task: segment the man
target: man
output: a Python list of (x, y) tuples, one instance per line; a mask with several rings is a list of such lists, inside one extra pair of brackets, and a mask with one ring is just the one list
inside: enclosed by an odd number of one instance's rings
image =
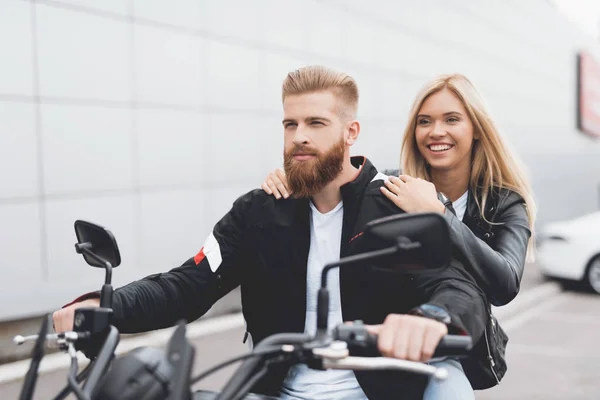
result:
[[(360, 239), (353, 240), (369, 220), (397, 213), (398, 209), (377, 190), (382, 183), (375, 167), (363, 157), (351, 157), (349, 149), (358, 139), (361, 127), (357, 120), (358, 90), (355, 81), (347, 75), (319, 66), (302, 68), (289, 74), (283, 84), (284, 165), (294, 198), (279, 201), (258, 188), (236, 199), (231, 209), (216, 225), (198, 254), (179, 267), (165, 273), (152, 275), (116, 290), (114, 296), (114, 324), (123, 334), (169, 327), (182, 317), (191, 322), (203, 315), (215, 302), (237, 286), (241, 285), (243, 311), (252, 340), (258, 342), (270, 335), (281, 332), (314, 332), (316, 325), (316, 293), (322, 268), (326, 263), (355, 252)], [(336, 269), (328, 276), (331, 300), (329, 325), (359, 319), (376, 326), (370, 328), (379, 334), (379, 349), (385, 355), (414, 360), (428, 360), (442, 336), (448, 333), (469, 332), (475, 341), (483, 332), (484, 310), (483, 295), (461, 266), (454, 263), (438, 274), (394, 278), (360, 268)], [(334, 399), (352, 399), (421, 398), (426, 382), (418, 377), (391, 372), (316, 371), (302, 365), (271, 373), (253, 388), (255, 392), (278, 395), (283, 398)], [(57, 332), (72, 329), (75, 307), (99, 305), (95, 294), (87, 294), (53, 315)], [(443, 323), (426, 313), (428, 308), (438, 307), (438, 311), (446, 315)], [(409, 313), (429, 316), (402, 315)]]

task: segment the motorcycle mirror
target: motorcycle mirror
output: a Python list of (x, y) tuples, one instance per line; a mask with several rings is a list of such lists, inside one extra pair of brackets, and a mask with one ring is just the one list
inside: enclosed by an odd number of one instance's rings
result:
[(335, 262), (325, 265), (321, 274), (321, 286), (317, 294), (317, 326), (316, 337), (326, 337), (328, 324), (329, 302), (329, 296), (327, 286), (327, 274), (333, 268), (359, 264), (388, 272), (399, 273), (429, 271), (446, 266), (450, 262), (451, 248), (448, 225), (443, 216), (436, 213), (416, 213), (410, 214), (404, 213), (373, 220), (367, 224), (363, 233), (358, 235), (352, 240), (356, 244), (355, 255), (345, 257)]
[[(111, 285), (112, 275), (112, 269), (120, 265), (121, 261), (120, 253), (114, 236), (110, 231), (100, 226), (87, 221), (77, 220), (74, 225), (78, 243), (75, 246), (77, 253), (82, 254), (86, 262), (91, 266), (105, 269), (105, 283), (102, 288), (100, 298), (100, 306), (107, 309), (112, 307), (113, 289)], [(89, 312), (97, 314), (98, 310)], [(108, 324), (104, 323), (103, 326)]]
[(87, 221), (77, 220), (74, 225), (78, 243), (75, 246), (78, 253), (82, 254), (86, 262), (91, 266), (101, 268), (107, 268), (107, 262), (110, 263), (110, 268), (114, 268), (121, 264), (121, 260), (120, 253), (114, 236), (110, 231), (98, 225)]
[(451, 256), (451, 244), (448, 224), (442, 215), (437, 213), (402, 213), (371, 221), (366, 225), (362, 240), (359, 244), (360, 253), (382, 249), (396, 245), (399, 251), (389, 255), (380, 257), (369, 261), (373, 268), (393, 272), (416, 272), (442, 268), (449, 263)]

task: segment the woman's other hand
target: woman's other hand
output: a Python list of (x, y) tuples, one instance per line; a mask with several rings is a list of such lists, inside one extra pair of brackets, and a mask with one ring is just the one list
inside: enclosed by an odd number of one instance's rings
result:
[(425, 212), (437, 212), (443, 214), (445, 211), (445, 205), (439, 201), (434, 184), (421, 178), (416, 178), (406, 175), (400, 175), (399, 177), (391, 176), (385, 181), (385, 185), (381, 187), (381, 192), (398, 207), (408, 213)]

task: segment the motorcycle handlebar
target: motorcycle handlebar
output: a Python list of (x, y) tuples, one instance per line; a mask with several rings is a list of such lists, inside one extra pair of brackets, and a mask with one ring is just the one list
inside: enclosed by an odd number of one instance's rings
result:
[[(288, 345), (297, 348), (290, 353), (303, 349), (308, 350), (312, 348), (312, 353), (321, 361), (317, 365), (324, 369), (377, 370), (400, 370), (419, 373), (439, 379), (445, 379), (447, 375), (447, 370), (423, 363), (384, 357), (350, 357), (345, 345), (338, 348), (335, 343), (343, 342), (349, 347), (357, 346), (377, 350), (377, 335), (368, 332), (365, 326), (360, 323), (350, 324), (341, 324), (334, 328), (329, 346), (321, 347), (325, 344), (307, 334), (278, 334), (267, 338), (258, 345), (254, 351), (262, 351), (269, 347), (280, 345)], [(258, 367), (262, 364), (263, 358), (258, 357), (246, 360), (233, 376), (218, 398), (223, 399), (235, 398), (243, 392), (244, 383), (257, 373)], [(467, 355), (472, 346), (472, 340), (470, 336), (446, 335), (440, 340), (433, 357), (452, 356), (458, 357)]]
[[(282, 354), (286, 353), (293, 359), (300, 357), (298, 361), (312, 359), (317, 361), (318, 369), (374, 370), (402, 370), (431, 376), (437, 379), (444, 379), (448, 372), (444, 369), (423, 363), (384, 357), (354, 357), (349, 355), (348, 348), (359, 347), (369, 350), (377, 350), (377, 335), (370, 333), (359, 320), (351, 324), (340, 324), (330, 331), (331, 335), (316, 337), (306, 334), (279, 334), (266, 338), (258, 344), (253, 353), (265, 351), (265, 355), (246, 359), (232, 377), (218, 398), (223, 399), (238, 398), (239, 394), (252, 389), (247, 385), (255, 377), (265, 372), (263, 362), (277, 353)], [(84, 397), (90, 396), (102, 375), (104, 374), (118, 342), (118, 331), (111, 326), (103, 344), (102, 349), (81, 391)], [(433, 357), (451, 356), (458, 357), (467, 355), (472, 346), (471, 336), (446, 335), (440, 340)], [(74, 350), (72, 344), (79, 337), (87, 337), (87, 333), (75, 333), (69, 332), (56, 337), (67, 341), (72, 352)], [(21, 342), (32, 340), (34, 336), (15, 340)], [(76, 384), (74, 376), (70, 386)], [(280, 346), (280, 351), (273, 351)]]
[[(333, 339), (345, 342), (351, 347), (359, 347), (376, 350), (378, 338), (377, 335), (370, 333), (362, 323), (355, 323), (353, 324), (342, 324), (337, 326), (333, 332)], [(433, 357), (446, 357), (450, 356), (457, 357), (466, 356), (472, 347), (472, 340), (470, 336), (452, 335), (445, 335), (440, 341), (434, 353)]]
[(433, 357), (451, 356), (455, 357), (466, 356), (472, 348), (472, 339), (470, 336), (452, 335), (447, 335), (442, 338), (435, 351)]

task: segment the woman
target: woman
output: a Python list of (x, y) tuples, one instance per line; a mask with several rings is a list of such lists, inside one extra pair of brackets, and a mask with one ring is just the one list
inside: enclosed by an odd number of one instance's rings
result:
[[(406, 212), (441, 212), (447, 220), (450, 230), (454, 256), (462, 261), (487, 296), (491, 304), (499, 306), (509, 303), (518, 293), (525, 263), (528, 255), (532, 256), (535, 207), (530, 187), (520, 166), (503, 141), (478, 92), (465, 75), (441, 75), (424, 86), (414, 101), (404, 134), (401, 153), (402, 176), (390, 176), (381, 189), (382, 193)], [(492, 348), (492, 355), (500, 365), (487, 365), (481, 360), (462, 361), (462, 367), (475, 389), (490, 387), (498, 383), (505, 371), (505, 365)], [(263, 190), (280, 198), (289, 196), (283, 171), (279, 169), (270, 174), (262, 185)], [(496, 331), (495, 320), (491, 317), (485, 341), (475, 347), (494, 347), (493, 338), (502, 342), (496, 345), (502, 348), (506, 343), (505, 333)], [(442, 388), (433, 383), (428, 386), (425, 398), (434, 398)], [(442, 207), (436, 192), (443, 193), (451, 202), (449, 209)], [(482, 366), (489, 370), (487, 375), (480, 376)], [(480, 354), (483, 360), (488, 354)]]

